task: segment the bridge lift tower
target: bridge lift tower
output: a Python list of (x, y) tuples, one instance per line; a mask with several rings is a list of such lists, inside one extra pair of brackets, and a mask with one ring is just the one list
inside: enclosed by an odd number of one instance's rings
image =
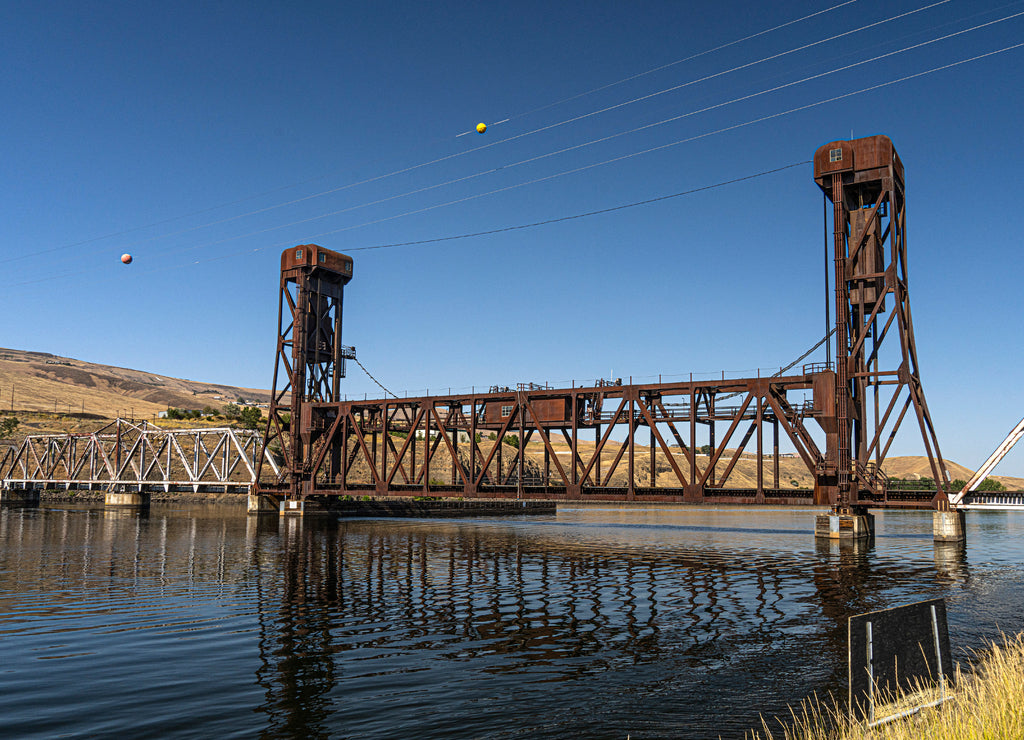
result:
[(345, 376), (345, 360), (355, 358), (355, 348), (342, 345), (343, 287), (351, 280), (353, 263), (350, 257), (311, 243), (284, 250), (281, 257), (278, 336), (272, 396), (264, 439), (264, 448), (281, 459), (283, 475), (268, 483), (260, 483), (264, 454), (257, 469), (257, 501), (279, 503), (282, 514), (287, 507), (302, 509), (303, 500), (311, 491), (311, 481), (315, 470), (325, 463), (335, 472), (341, 468), (340, 450), (336, 448), (314, 460), (312, 456), (314, 440), (339, 420), (336, 404), (341, 399), (340, 380)]
[(832, 505), (835, 514), (856, 514), (858, 507), (851, 505), (876, 485), (872, 471), (879, 469), (906, 414), (913, 410), (937, 488), (932, 504), (940, 513), (949, 510), (948, 477), (921, 383), (910, 305), (907, 272), (907, 226), (904, 167), (889, 138), (879, 135), (848, 141), (836, 141), (819, 147), (814, 158), (814, 178), (831, 208), (833, 278), (835, 317), (835, 357), (833, 414), (821, 421), (827, 436), (825, 461), (818, 469), (815, 503)]

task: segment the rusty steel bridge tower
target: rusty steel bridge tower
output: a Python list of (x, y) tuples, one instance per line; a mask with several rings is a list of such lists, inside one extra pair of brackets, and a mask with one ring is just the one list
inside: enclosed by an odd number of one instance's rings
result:
[(311, 492), (311, 473), (326, 461), (332, 474), (340, 470), (340, 450), (321, 448), (318, 460), (312, 459), (313, 443), (337, 418), (337, 410), (332, 407), (340, 400), (340, 380), (345, 374), (345, 360), (355, 358), (354, 348), (342, 345), (343, 288), (352, 278), (352, 259), (311, 243), (284, 250), (281, 257), (278, 336), (272, 395), (264, 437), (264, 449), (282, 460), (281, 473), (272, 481), (260, 484), (263, 456), (257, 471), (257, 494), (269, 494), (294, 507)]
[(815, 503), (828, 504), (847, 514), (863, 493), (878, 488), (877, 474), (908, 411), (916, 419), (937, 488), (931, 503), (940, 511), (948, 507), (946, 471), (922, 388), (911, 316), (907, 271), (907, 224), (904, 167), (889, 138), (880, 135), (848, 141), (836, 141), (820, 147), (814, 155), (814, 178), (831, 207), (833, 276), (835, 321), (834, 414), (820, 421), (827, 435), (825, 459), (818, 472)]
[[(830, 253), (834, 310), (835, 362), (788, 366), (769, 376), (638, 384), (601, 380), (564, 389), (530, 383), (454, 395), (350, 400), (338, 394), (347, 359), (355, 359), (354, 349), (342, 344), (342, 298), (352, 274), (352, 258), (314, 245), (300, 245), (282, 253), (277, 350), (272, 401), (263, 443), (279, 463), (280, 475), (258, 482), (255, 509), (301, 513), (310, 497), (322, 502), (357, 496), (513, 500), (657, 501), (702, 504), (784, 504), (828, 506), (831, 512), (818, 518), (816, 534), (832, 538), (871, 536), (870, 507), (928, 508), (948, 514), (947, 475), (921, 384), (909, 300), (904, 166), (887, 136), (876, 136), (825, 144), (815, 153), (813, 177), (825, 196), (826, 250)], [(894, 487), (882, 469), (894, 439), (909, 413), (917, 422), (935, 482), (934, 490)], [(780, 439), (789, 439), (804, 483), (791, 481), (795, 468), (782, 475)], [(952, 536), (962, 540), (962, 518)]]

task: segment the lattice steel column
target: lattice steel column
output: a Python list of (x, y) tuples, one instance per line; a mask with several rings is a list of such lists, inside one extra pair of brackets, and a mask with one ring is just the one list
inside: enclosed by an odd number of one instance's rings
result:
[[(905, 188), (903, 164), (888, 137), (875, 136), (849, 141), (835, 141), (819, 148), (814, 157), (814, 178), (833, 205), (833, 230), (836, 355), (834, 398), (824, 401), (822, 425), (827, 434), (826, 465), (818, 475), (818, 485), (829, 493), (829, 504), (840, 510), (886, 500), (888, 492), (882, 467), (891, 444), (907, 412), (913, 407), (936, 484), (933, 506), (943, 508), (948, 504), (945, 489), (947, 475), (921, 385), (911, 318), (907, 277)], [(894, 341), (883, 342), (894, 328)]]
[[(335, 404), (340, 400), (340, 379), (345, 375), (345, 360), (354, 358), (354, 349), (341, 343), (343, 292), (352, 275), (351, 257), (308, 243), (284, 250), (281, 259), (278, 338), (272, 396), (264, 439), (265, 448), (282, 458), (281, 474), (274, 479), (258, 483), (260, 493), (280, 494), (294, 501), (310, 493), (317, 458), (322, 459), (327, 451), (318, 449), (317, 442), (327, 429), (341, 421)], [(331, 454), (327, 476), (336, 475), (341, 466), (339, 454)]]

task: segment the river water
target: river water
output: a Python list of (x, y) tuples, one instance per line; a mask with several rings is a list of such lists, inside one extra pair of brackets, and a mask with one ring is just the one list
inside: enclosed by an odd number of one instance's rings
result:
[(847, 616), (933, 597), (946, 597), (952, 645), (959, 659), (999, 633), (1024, 630), (1024, 513), (970, 512), (967, 548), (932, 544), (930, 512), (878, 513), (877, 536), (871, 547), (814, 543), (812, 509), (564, 507), (551, 516), (474, 519), (288, 519), (247, 517), (238, 507), (154, 505), (147, 514), (68, 506), (0, 510), (0, 733), (3, 737), (372, 738), (733, 738), (812, 693), (845, 692)]

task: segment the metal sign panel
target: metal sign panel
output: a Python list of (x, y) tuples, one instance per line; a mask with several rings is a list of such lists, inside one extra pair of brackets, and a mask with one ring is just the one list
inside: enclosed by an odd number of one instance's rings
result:
[(944, 599), (935, 599), (850, 617), (848, 623), (849, 669), (849, 703), (851, 715), (876, 723), (875, 710), (877, 704), (885, 701), (898, 691), (912, 692), (922, 685), (938, 685), (944, 699), (946, 681), (952, 673), (945, 603)]

